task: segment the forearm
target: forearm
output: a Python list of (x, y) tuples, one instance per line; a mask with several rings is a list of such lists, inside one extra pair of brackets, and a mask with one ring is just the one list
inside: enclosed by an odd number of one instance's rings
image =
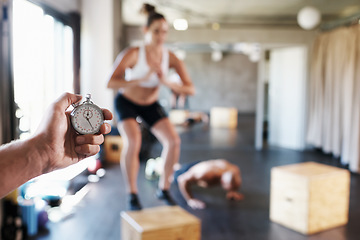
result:
[(14, 189), (18, 187), (26, 182), (31, 179), (42, 174), (45, 170), (48, 156), (45, 149), (43, 149), (47, 146), (42, 146), (39, 142), (36, 137), (30, 139), (22, 141), (15, 141), (4, 146), (0, 147), (0, 198), (1, 198)]
[(147, 80), (148, 80), (152, 73), (152, 71), (149, 71), (144, 77), (136, 79), (133, 79), (129, 81), (125, 80), (125, 78), (123, 77), (118, 77), (112, 76), (108, 83), (107, 87), (113, 89), (117, 89), (129, 87), (137, 86), (141, 83)]
[(190, 95), (190, 96), (195, 94), (195, 89), (193, 85), (181, 85), (177, 83), (166, 81), (164, 81), (164, 85), (171, 89), (173, 91), (178, 94)]
[(135, 86), (137, 86), (144, 80), (142, 79), (136, 79), (129, 81), (124, 80), (126, 79), (111, 79), (108, 84), (107, 87), (108, 88), (115, 89), (115, 90), (119, 89), (124, 88)]
[(192, 193), (190, 187), (190, 185), (188, 181), (180, 181), (182, 180), (178, 181), (179, 183), (179, 188), (182, 195), (186, 201), (187, 201), (193, 198)]

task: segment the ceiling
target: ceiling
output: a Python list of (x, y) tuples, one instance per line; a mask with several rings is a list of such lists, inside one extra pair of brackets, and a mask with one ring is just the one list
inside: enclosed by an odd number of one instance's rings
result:
[(312, 6), (320, 10), (322, 17), (322, 23), (331, 21), (354, 15), (360, 15), (360, 0), (179, 0), (123, 0), (123, 19), (126, 24), (131, 25), (143, 25), (146, 18), (139, 11), (143, 3), (146, 2), (156, 6), (157, 11), (165, 15), (166, 19), (171, 23), (177, 18), (183, 18), (187, 19), (190, 27), (203, 27), (210, 26), (214, 23), (219, 23), (221, 27), (235, 27), (247, 25), (251, 26), (260, 25), (293, 26), (297, 24), (296, 17), (300, 9), (306, 6)]

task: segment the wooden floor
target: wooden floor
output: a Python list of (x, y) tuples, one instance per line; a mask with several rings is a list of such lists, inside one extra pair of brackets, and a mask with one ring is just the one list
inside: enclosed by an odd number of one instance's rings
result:
[[(242, 191), (245, 195), (245, 199), (239, 203), (225, 201), (224, 193), (220, 188), (208, 189), (195, 188), (196, 196), (206, 202), (208, 206), (206, 210), (193, 210), (189, 209), (179, 194), (178, 186), (172, 185), (171, 192), (180, 206), (201, 219), (202, 223), (202, 240), (299, 240), (312, 239), (321, 240), (351, 240), (360, 239), (360, 175), (351, 174), (351, 193), (349, 219), (347, 226), (337, 228), (307, 237), (269, 221), (269, 205), (270, 169), (275, 166), (308, 161), (314, 161), (332, 165), (339, 166), (339, 160), (315, 151), (301, 152), (270, 147), (262, 151), (255, 151), (254, 146), (254, 116), (240, 116), (239, 121), (239, 126), (237, 130), (215, 129), (209, 129), (200, 124), (190, 129), (178, 129), (182, 140), (181, 163), (218, 158), (224, 158), (236, 164), (241, 168), (243, 179)], [(120, 212), (126, 209), (126, 196), (124, 185), (119, 166), (113, 165), (106, 168), (106, 175), (97, 183), (88, 183), (90, 191), (76, 207), (74, 213), (67, 218), (57, 223), (47, 223), (48, 230), (33, 239), (52, 240), (121, 240), (120, 217)], [(144, 176), (144, 160), (141, 165), (139, 180), (140, 199), (144, 207), (151, 207), (163, 205), (163, 203), (155, 198), (156, 181), (146, 180)], [(156, 143), (152, 148), (151, 153), (152, 157), (159, 156), (161, 148)]]

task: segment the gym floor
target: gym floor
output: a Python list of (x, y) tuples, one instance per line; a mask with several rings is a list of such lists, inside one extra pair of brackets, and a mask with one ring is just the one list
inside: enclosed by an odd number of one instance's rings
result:
[[(224, 158), (238, 165), (242, 171), (243, 185), (241, 191), (245, 194), (245, 199), (239, 202), (230, 202), (225, 200), (224, 193), (221, 188), (206, 189), (194, 188), (195, 196), (207, 203), (207, 208), (203, 210), (190, 210), (180, 195), (178, 188), (173, 184), (170, 191), (180, 206), (202, 220), (202, 240), (306, 240), (352, 240), (359, 239), (360, 233), (359, 223), (360, 219), (360, 176), (356, 174), (351, 174), (351, 194), (350, 199), (349, 222), (346, 226), (332, 229), (314, 235), (306, 236), (271, 222), (269, 218), (270, 173), (271, 167), (307, 161), (313, 161), (341, 167), (338, 159), (314, 150), (302, 152), (272, 147), (268, 147), (262, 151), (255, 151), (254, 146), (254, 115), (241, 115), (239, 119), (239, 125), (236, 130), (220, 129), (212, 129), (200, 124), (188, 129), (178, 128), (182, 141), (182, 146), (180, 163), (219, 158)], [(54, 240), (74, 239), (79, 240), (121, 240), (120, 217), (120, 212), (126, 210), (127, 198), (119, 165), (106, 166), (106, 174), (99, 182), (87, 184), (90, 190), (76, 207), (73, 214), (57, 223), (48, 222), (48, 231), (44, 231), (33, 239)], [(157, 182), (147, 180), (144, 175), (145, 161), (142, 161), (138, 180), (140, 201), (145, 208), (164, 205), (164, 203), (155, 197)], [(151, 149), (151, 158), (160, 156), (161, 146), (156, 142)]]

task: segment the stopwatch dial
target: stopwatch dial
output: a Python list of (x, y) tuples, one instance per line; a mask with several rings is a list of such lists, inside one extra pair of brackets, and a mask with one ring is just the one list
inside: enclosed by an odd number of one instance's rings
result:
[(89, 119), (93, 117), (93, 111), (90, 109), (88, 108), (83, 111), (83, 116), (87, 119)]
[(77, 131), (81, 134), (93, 134), (98, 132), (104, 120), (102, 110), (94, 105), (85, 104), (83, 105), (78, 107), (74, 113), (72, 115), (72, 122), (75, 129)]

